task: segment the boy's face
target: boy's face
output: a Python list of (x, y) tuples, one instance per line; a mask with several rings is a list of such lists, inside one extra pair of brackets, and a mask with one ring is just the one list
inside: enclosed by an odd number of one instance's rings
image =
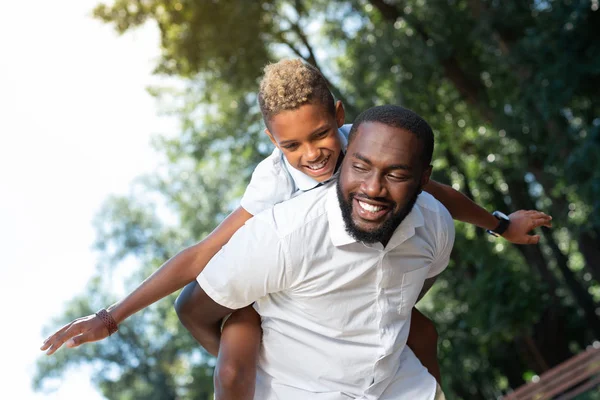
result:
[(266, 131), (272, 141), (283, 153), (290, 165), (320, 182), (327, 180), (334, 174), (337, 162), (342, 150), (342, 145), (338, 135), (338, 128), (342, 126), (344, 121), (344, 108), (339, 100), (335, 108), (335, 115), (330, 114), (328, 108), (319, 103), (313, 104), (308, 103), (294, 110), (284, 111), (272, 117), (269, 122), (269, 127)]

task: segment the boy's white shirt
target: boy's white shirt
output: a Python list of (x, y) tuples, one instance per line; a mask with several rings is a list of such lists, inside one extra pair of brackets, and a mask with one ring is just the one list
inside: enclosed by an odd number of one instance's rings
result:
[[(274, 205), (290, 199), (319, 185), (319, 182), (291, 166), (281, 151), (276, 147), (272, 154), (259, 163), (253, 172), (251, 180), (241, 200), (240, 205), (252, 215), (256, 215), (265, 210), (271, 209)], [(349, 133), (352, 126), (351, 124), (347, 124), (339, 128), (338, 132), (342, 145), (342, 149), (345, 153)]]

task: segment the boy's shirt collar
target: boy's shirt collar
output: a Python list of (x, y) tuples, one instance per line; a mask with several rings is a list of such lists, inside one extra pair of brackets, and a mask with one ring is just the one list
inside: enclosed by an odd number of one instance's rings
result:
[[(297, 189), (303, 191), (307, 191), (312, 189), (318, 186), (322, 183), (328, 182), (332, 179), (337, 176), (337, 168), (334, 174), (331, 178), (324, 182), (320, 182), (316, 180), (308, 175), (291, 166), (288, 161), (286, 157), (281, 152), (281, 156), (289, 173), (293, 180)], [(346, 130), (348, 130), (346, 124), (340, 129), (338, 129), (338, 135), (342, 145), (342, 153), (339, 158), (346, 152), (347, 144), (347, 134)], [(339, 159), (338, 162), (338, 166), (335, 168), (339, 167)]]

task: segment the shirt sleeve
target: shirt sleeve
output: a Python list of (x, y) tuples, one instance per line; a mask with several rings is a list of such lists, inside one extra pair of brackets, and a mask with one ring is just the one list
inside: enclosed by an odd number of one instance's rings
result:
[(282, 170), (281, 153), (278, 149), (275, 149), (272, 154), (259, 163), (253, 172), (251, 180), (241, 200), (240, 205), (248, 212), (253, 215), (256, 215), (263, 211), (270, 209), (276, 204), (289, 199), (294, 191), (286, 170)]
[(436, 257), (430, 268), (427, 278), (431, 278), (436, 276), (442, 272), (448, 265), (455, 238), (455, 230), (454, 223), (450, 214), (445, 207), (440, 204), (440, 225), (437, 236), (436, 247)]
[(288, 284), (286, 256), (282, 240), (278, 236), (273, 225), (260, 215), (251, 219), (233, 235), (229, 242), (213, 257), (197, 279), (199, 284), (209, 297), (222, 306), (232, 309), (242, 308), (252, 303), (265, 295), (285, 289)]

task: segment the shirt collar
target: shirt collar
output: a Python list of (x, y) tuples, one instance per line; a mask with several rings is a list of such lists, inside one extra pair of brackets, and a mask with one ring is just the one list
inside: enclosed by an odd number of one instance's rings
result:
[[(336, 188), (336, 184), (332, 184), (327, 194), (326, 205), (331, 240), (334, 246), (338, 247), (357, 242), (346, 230), (339, 202)], [(391, 249), (396, 247), (404, 242), (414, 235), (416, 228), (424, 225), (424, 218), (417, 201), (410, 212), (405, 218), (400, 225), (395, 231), (385, 249)]]
[[(297, 188), (302, 191), (307, 191), (316, 187), (321, 183), (316, 180), (300, 171), (289, 164), (287, 159), (282, 152), (281, 155), (285, 164), (285, 165)], [(347, 146), (347, 139), (343, 132), (339, 128), (337, 133), (342, 145), (342, 152), (345, 153)]]

